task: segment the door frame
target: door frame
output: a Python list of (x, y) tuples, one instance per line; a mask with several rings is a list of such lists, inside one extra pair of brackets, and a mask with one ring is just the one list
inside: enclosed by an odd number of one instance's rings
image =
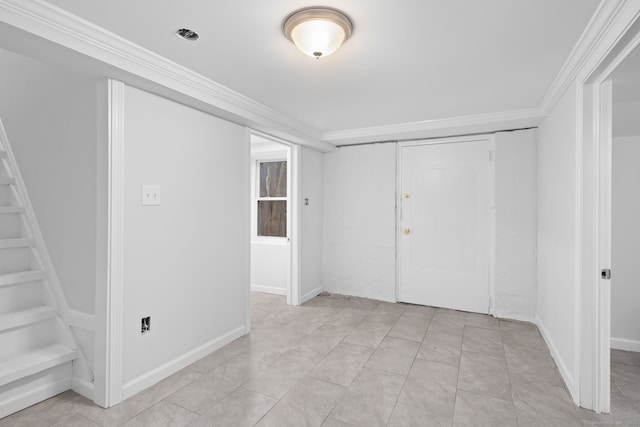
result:
[(601, 279), (600, 269), (611, 268), (611, 207), (612, 171), (612, 75), (618, 67), (640, 44), (640, 8), (636, 5), (635, 9), (628, 9), (619, 19), (626, 22), (617, 33), (609, 34), (612, 40), (606, 48), (597, 53), (582, 76), (578, 76), (577, 93), (578, 100), (577, 177), (579, 197), (580, 221), (578, 266), (579, 272), (578, 288), (580, 316), (579, 347), (579, 405), (599, 413), (610, 412), (610, 363), (611, 281)]
[(400, 246), (400, 240), (402, 236), (401, 211), (402, 177), (402, 149), (406, 147), (429, 145), (446, 144), (478, 141), (487, 142), (489, 147), (488, 198), (489, 209), (488, 218), (489, 222), (488, 227), (489, 259), (488, 274), (489, 296), (489, 314), (494, 315), (495, 269), (495, 175), (495, 138), (493, 134), (481, 134), (479, 135), (473, 135), (457, 137), (425, 139), (405, 141), (398, 142), (396, 145), (396, 196), (395, 200), (396, 220), (395, 247), (396, 245), (396, 259), (395, 296), (396, 302), (400, 302), (401, 278), (401, 264), (402, 256)]
[(288, 215), (287, 228), (287, 232), (289, 240), (289, 272), (287, 275), (287, 285), (286, 298), (287, 304), (296, 306), (302, 304), (301, 285), (301, 277), (300, 262), (301, 258), (300, 243), (300, 233), (301, 229), (300, 216), (301, 188), (301, 175), (300, 171), (301, 153), (301, 149), (299, 145), (256, 130), (251, 129), (251, 136), (255, 136), (275, 142), (288, 148), (287, 159), (288, 164), (287, 171), (287, 185), (288, 189), (287, 208)]

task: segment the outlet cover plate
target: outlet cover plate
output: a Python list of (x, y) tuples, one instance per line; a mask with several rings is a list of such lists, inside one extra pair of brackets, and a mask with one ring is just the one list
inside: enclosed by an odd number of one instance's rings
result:
[(160, 189), (160, 185), (142, 185), (141, 194), (141, 206), (159, 206), (161, 198)]

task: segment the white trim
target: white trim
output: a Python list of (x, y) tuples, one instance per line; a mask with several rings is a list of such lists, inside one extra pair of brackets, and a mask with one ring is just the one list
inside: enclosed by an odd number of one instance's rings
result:
[(335, 145), (347, 145), (367, 142), (380, 141), (403, 140), (422, 138), (447, 137), (454, 135), (464, 135), (495, 132), (502, 130), (518, 129), (538, 126), (544, 115), (538, 107), (518, 110), (508, 111), (422, 121), (337, 131), (324, 132), (321, 136), (323, 140)]
[(92, 381), (88, 381), (74, 376), (72, 379), (71, 389), (77, 393), (92, 401), (94, 400), (94, 384)]
[[(309, 146), (321, 151), (330, 151), (335, 147), (320, 140), (319, 131), (272, 108), (268, 107), (163, 57), (62, 9), (40, 0), (0, 0), (0, 21), (81, 54), (91, 61), (95, 67), (96, 60), (103, 66), (107, 64), (120, 70), (117, 77), (133, 85), (155, 86), (153, 92), (160, 91), (162, 94), (197, 108), (205, 107), (209, 112), (240, 124), (282, 135), (297, 143)], [(170, 94), (166, 89), (177, 92)]]
[(124, 384), (122, 388), (123, 399), (126, 399), (153, 385), (202, 358), (240, 337), (245, 335), (246, 325), (242, 325), (235, 328), (219, 337), (208, 342), (166, 363)]
[[(611, 215), (612, 203), (611, 199), (612, 181), (612, 143), (613, 121), (613, 84), (611, 80), (607, 80), (596, 86), (600, 88), (598, 121), (599, 136), (596, 141), (596, 158), (599, 159), (596, 174), (597, 178), (596, 203), (599, 209), (596, 213), (598, 236), (596, 246), (598, 250), (596, 261), (599, 270), (603, 268), (611, 268)], [(598, 340), (601, 344), (599, 349), (596, 353), (596, 364), (599, 372), (596, 378), (596, 387), (600, 390), (595, 402), (599, 412), (610, 413), (610, 352), (611, 330), (610, 326), (611, 314), (611, 280), (598, 279), (597, 284), (599, 292), (596, 302), (598, 306), (595, 311)]]
[(616, 338), (612, 337), (610, 341), (610, 347), (613, 349), (628, 351), (635, 352), (640, 352), (640, 340), (632, 340), (620, 338)]
[(496, 154), (495, 133), (489, 137), (488, 143), (489, 148), (488, 183), (489, 187), (488, 194), (489, 214), (488, 212), (489, 250), (488, 260), (489, 264), (488, 269), (489, 279), (489, 303), (488, 314), (495, 316), (495, 294), (496, 272), (496, 252), (497, 248), (496, 223), (496, 194), (495, 163)]
[(301, 173), (300, 169), (301, 161), (301, 147), (292, 143), (290, 149), (288, 162), (291, 172), (287, 175), (290, 177), (291, 189), (289, 200), (291, 213), (290, 230), (290, 277), (287, 296), (288, 300), (288, 304), (296, 306), (302, 304), (301, 295), (301, 247), (300, 243), (301, 233), (301, 222), (300, 207), (302, 202), (301, 187)]
[(402, 151), (398, 143), (395, 143), (395, 153), (396, 157), (395, 172), (396, 179), (394, 207), (395, 219), (395, 232), (394, 239), (395, 251), (394, 255), (395, 267), (394, 277), (395, 281), (395, 287), (394, 302), (401, 302), (400, 275), (400, 251), (399, 247), (400, 243), (401, 223), (401, 214), (402, 216), (401, 207), (401, 183), (402, 161)]
[(279, 295), (286, 295), (287, 293), (287, 289), (283, 288), (268, 286), (261, 285), (251, 284), (251, 291), (254, 292), (259, 292), (272, 294)]
[(252, 209), (254, 204), (251, 192), (252, 182), (251, 184), (253, 170), (251, 163), (251, 138), (252, 134), (251, 129), (245, 127), (244, 132), (244, 141), (246, 161), (244, 164), (244, 173), (247, 178), (244, 189), (250, 197), (246, 197), (246, 226), (247, 234), (245, 235), (248, 242), (245, 247), (244, 259), (249, 260), (249, 264), (245, 273), (246, 282), (244, 295), (245, 303), (245, 309), (244, 330), (245, 334), (251, 333), (251, 316), (252, 312), (251, 303), (251, 244), (252, 246), (251, 237), (253, 233)]
[(610, 0), (601, 2), (563, 65), (543, 99), (540, 105), (540, 108), (545, 117), (549, 113), (565, 92), (576, 79), (578, 75), (582, 70), (595, 48), (601, 41), (606, 33), (607, 27), (610, 26), (612, 18), (617, 14), (624, 5), (627, 0)]
[(64, 376), (60, 378), (51, 379), (50, 375), (45, 377), (35, 380), (34, 382), (25, 384), (12, 392), (13, 396), (4, 401), (0, 401), (0, 419), (23, 409), (64, 392), (71, 388), (71, 376)]
[(80, 329), (88, 331), (95, 331), (95, 316), (91, 314), (73, 309), (70, 309), (66, 312), (61, 315), (64, 321), (70, 326)]
[[(105, 407), (112, 407), (123, 400), (122, 380), (123, 376), (122, 346), (123, 336), (122, 326), (123, 308), (123, 271), (124, 231), (123, 227), (124, 211), (124, 121), (125, 87), (124, 83), (110, 79), (107, 83), (108, 103), (108, 180), (107, 257), (106, 333), (104, 346), (106, 354), (104, 377), (96, 375), (95, 386), (103, 388), (105, 401), (97, 403)], [(98, 382), (104, 378), (105, 384)]]
[[(601, 106), (602, 98), (606, 101), (607, 96), (601, 97), (601, 86), (615, 69), (640, 42), (640, 32), (637, 27), (640, 14), (640, 3), (633, 0), (610, 1), (606, 9), (599, 9), (602, 23), (585, 56), (576, 78), (577, 84), (578, 133), (577, 138), (580, 167), (577, 171), (577, 179), (580, 190), (577, 207), (581, 223), (578, 252), (579, 256), (576, 268), (580, 268), (579, 287), (575, 294), (579, 304), (580, 323), (577, 327), (580, 363), (576, 380), (579, 384), (579, 405), (598, 412), (608, 412), (610, 408), (609, 372), (610, 326), (610, 288), (608, 284), (602, 285), (599, 275), (599, 269), (607, 267), (608, 255), (602, 252), (601, 242), (606, 243), (607, 236), (600, 231), (607, 225), (602, 223), (602, 201), (606, 202), (607, 195), (601, 199), (603, 159), (607, 155), (600, 152), (603, 147), (603, 130), (608, 133), (607, 113)], [(608, 138), (604, 138), (605, 150)]]
[(568, 369), (557, 348), (540, 317), (536, 315), (535, 322), (540, 332), (550, 351), (550, 353), (564, 381), (566, 386), (569, 391), (574, 403), (578, 404), (576, 386), (574, 379), (573, 373)]
[(301, 304), (303, 304), (317, 296), (324, 291), (323, 285), (303, 295), (301, 300)]

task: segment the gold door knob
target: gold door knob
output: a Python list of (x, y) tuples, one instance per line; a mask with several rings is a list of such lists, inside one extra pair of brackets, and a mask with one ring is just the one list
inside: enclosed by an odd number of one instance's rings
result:
[(408, 193), (404, 193), (403, 196), (404, 199), (408, 199), (410, 198), (410, 194)]
[(408, 228), (404, 228), (403, 231), (404, 234), (406, 235), (410, 234), (410, 229)]

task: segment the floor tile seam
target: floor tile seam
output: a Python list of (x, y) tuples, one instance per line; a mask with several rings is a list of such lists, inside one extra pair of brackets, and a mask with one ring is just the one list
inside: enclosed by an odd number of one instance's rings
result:
[(471, 353), (476, 355), (480, 355), (489, 357), (493, 359), (505, 361), (505, 366), (506, 364), (506, 355), (503, 357), (499, 357), (501, 356), (494, 354), (496, 353), (488, 353), (479, 351), (467, 350), (463, 349), (465, 348), (461, 348), (461, 356), (463, 352), (464, 353)]
[(424, 357), (419, 357), (417, 354), (416, 359), (432, 363), (436, 363), (447, 366), (459, 368), (459, 361), (458, 364), (445, 363), (445, 362), (428, 359)]
[(621, 365), (630, 366), (638, 368), (640, 368), (640, 365), (633, 363), (627, 363), (619, 361), (612, 361), (612, 363), (621, 364)]
[(166, 399), (166, 398), (162, 400), (151, 406), (132, 418), (120, 424), (121, 425), (123, 425), (148, 411), (149, 411), (163, 402), (167, 403), (168, 404), (176, 406), (189, 412), (195, 415), (194, 421), (202, 415), (187, 408), (184, 408), (183, 406), (167, 400)]
[(640, 414), (640, 400), (637, 401), (628, 396), (626, 392), (625, 394), (624, 390), (618, 386), (618, 388), (627, 401), (631, 404), (634, 409)]
[(490, 330), (500, 332), (502, 331), (498, 328), (493, 328), (475, 324), (470, 324), (464, 323), (465, 328), (466, 326), (473, 327), (486, 330)]
[[(282, 398), (278, 399), (277, 400), (259, 419), (252, 424), (252, 427), (256, 425), (271, 412), (280, 401)], [(276, 398), (264, 394), (251, 389), (248, 389), (248, 390), (266, 397), (272, 400), (276, 400)]]
[[(395, 402), (393, 408), (388, 417), (385, 423), (385, 426), (388, 425), (397, 406), (401, 395), (404, 390), (408, 377), (409, 373), (410, 373), (414, 363), (415, 363), (415, 356), (410, 368), (404, 376), (403, 382), (396, 397)], [(371, 369), (373, 368), (368, 368)], [(382, 371), (385, 372), (387, 371)], [(394, 374), (397, 375), (399, 374)]]
[[(70, 419), (75, 416), (78, 416), (90, 422), (90, 423), (102, 426), (102, 424), (95, 422), (83, 414), (76, 411), (74, 411), (66, 417), (65, 417), (61, 420), (55, 423), (55, 424), (59, 424)], [(0, 422), (3, 419), (5, 418), (0, 418)], [(64, 425), (66, 424), (61, 424)]]
[(319, 378), (311, 377), (319, 381), (321, 381), (327, 384), (336, 385), (342, 387), (343, 389), (342, 393), (339, 398), (335, 400), (334, 404), (331, 407), (327, 412), (327, 414), (323, 419), (320, 425), (322, 426), (330, 416), (334, 409), (338, 404), (340, 401), (348, 391), (349, 388), (338, 384), (335, 384), (329, 381)]

